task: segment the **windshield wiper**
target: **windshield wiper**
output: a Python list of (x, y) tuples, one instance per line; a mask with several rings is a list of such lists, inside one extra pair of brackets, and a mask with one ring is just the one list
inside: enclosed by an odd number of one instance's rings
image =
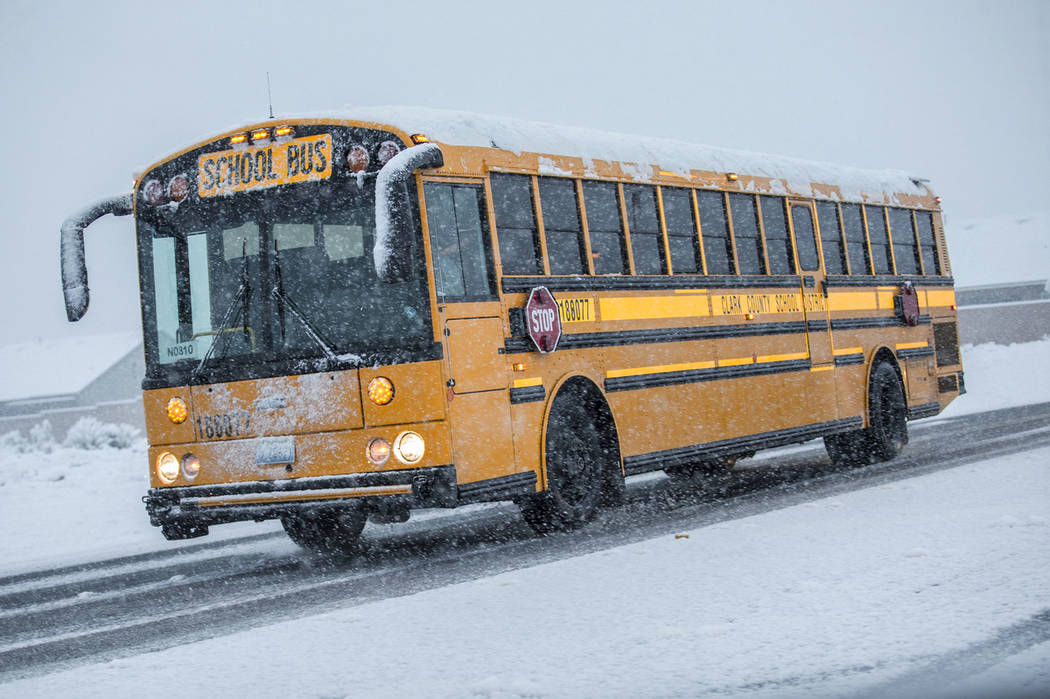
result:
[(333, 361), (337, 359), (335, 353), (331, 347), (307, 319), (303, 313), (284, 291), (280, 263), (280, 258), (276, 240), (274, 240), (274, 277), (275, 283), (270, 295), (277, 301), (278, 306), (277, 310), (281, 325), (281, 337), (283, 345), (285, 335), (284, 316), (285, 305), (304, 327), (309, 337), (321, 348), (328, 360)]
[(243, 318), (243, 331), (247, 342), (249, 338), (249, 327), (251, 286), (248, 271), (248, 260), (246, 252), (246, 238), (242, 242), (242, 262), (240, 286), (230, 304), (226, 310), (215, 334), (219, 338), (211, 343), (205, 355), (191, 374), (191, 378), (196, 379), (201, 373), (204, 367), (214, 353), (216, 346), (219, 342), (227, 343), (226, 336), (232, 323), (234, 311), (240, 301)]

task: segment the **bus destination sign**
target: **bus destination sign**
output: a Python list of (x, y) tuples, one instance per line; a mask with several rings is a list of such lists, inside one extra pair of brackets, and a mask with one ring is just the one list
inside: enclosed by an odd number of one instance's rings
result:
[(332, 140), (329, 133), (315, 136), (294, 139), (290, 141), (203, 154), (198, 160), (198, 188), (200, 197), (210, 197), (281, 185), (326, 179), (332, 175)]

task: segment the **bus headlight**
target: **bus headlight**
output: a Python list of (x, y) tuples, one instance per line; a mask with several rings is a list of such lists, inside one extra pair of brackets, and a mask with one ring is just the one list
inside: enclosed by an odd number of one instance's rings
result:
[(200, 458), (191, 453), (188, 453), (183, 456), (181, 463), (182, 474), (186, 479), (191, 481), (195, 479), (199, 473), (201, 468), (201, 463)]
[(188, 418), (188, 409), (185, 401), (180, 397), (171, 397), (167, 404), (167, 415), (170, 421), (175, 424), (181, 424)]
[(389, 404), (392, 400), (394, 396), (394, 387), (391, 380), (385, 377), (380, 376), (372, 379), (369, 383), (367, 389), (367, 394), (370, 400), (377, 405), (383, 406)]
[(425, 447), (423, 438), (417, 433), (410, 431), (400, 433), (394, 442), (394, 452), (397, 457), (402, 463), (409, 464), (415, 464), (423, 458)]
[(366, 454), (368, 458), (373, 464), (380, 465), (384, 464), (388, 459), (390, 455), (391, 449), (389, 442), (382, 438), (374, 438), (369, 442), (366, 450)]
[(166, 484), (171, 484), (177, 479), (179, 472), (180, 466), (178, 458), (170, 452), (164, 451), (158, 457), (156, 463), (156, 472), (160, 480)]

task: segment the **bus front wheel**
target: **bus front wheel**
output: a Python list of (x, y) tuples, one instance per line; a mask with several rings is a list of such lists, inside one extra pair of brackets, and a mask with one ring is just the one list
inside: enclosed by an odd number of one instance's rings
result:
[(525, 521), (539, 534), (576, 528), (592, 518), (600, 505), (616, 500), (619, 493), (622, 497), (623, 478), (619, 468), (619, 449), (608, 411), (603, 402), (584, 388), (575, 385), (558, 392), (548, 420), (545, 441), (547, 490), (519, 502)]
[(291, 540), (306, 550), (323, 555), (345, 557), (354, 552), (367, 518), (365, 512), (359, 507), (328, 508), (287, 515), (281, 518), (282, 525)]

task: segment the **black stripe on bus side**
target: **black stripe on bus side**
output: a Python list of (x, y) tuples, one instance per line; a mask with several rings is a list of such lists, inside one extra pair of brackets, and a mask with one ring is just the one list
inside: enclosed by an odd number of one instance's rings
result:
[(937, 402), (932, 402), (908, 407), (908, 419), (916, 419), (933, 416), (939, 414), (940, 410), (940, 404)]
[(864, 353), (853, 353), (851, 354), (847, 354), (835, 356), (834, 361), (835, 366), (846, 366), (862, 364), (864, 361)]
[(504, 293), (514, 293), (527, 292), (537, 286), (545, 286), (551, 291), (590, 291), (635, 290), (770, 288), (779, 287), (798, 289), (802, 283), (801, 277), (792, 275), (778, 276), (710, 276), (688, 275), (660, 276), (550, 276), (502, 277), (501, 286)]
[[(908, 324), (904, 320), (895, 316), (877, 316), (879, 317), (861, 318), (840, 318), (831, 320), (831, 324), (832, 330), (843, 330), (896, 327), (906, 326)], [(932, 318), (928, 315), (920, 315), (918, 320), (917, 325), (928, 325), (932, 323)]]
[(867, 276), (827, 275), (826, 282), (829, 287), (861, 287), (894, 286), (909, 281), (916, 286), (954, 286), (954, 279), (950, 277), (936, 277), (917, 275), (904, 275), (900, 276), (884, 275)]
[[(559, 349), (574, 349), (702, 340), (708, 339), (803, 333), (807, 328), (807, 323), (800, 321), (777, 323), (761, 323), (746, 325), (718, 325), (587, 333), (563, 334), (558, 345)], [(529, 338), (510, 337), (505, 339), (505, 353), (512, 353), (533, 351), (533, 344)], [(821, 329), (827, 326), (821, 325)]]
[(457, 504), (463, 504), (474, 502), (508, 499), (514, 496), (528, 494), (535, 492), (536, 482), (536, 472), (530, 471), (521, 473), (459, 485)]
[(811, 367), (810, 359), (800, 360), (781, 361), (713, 368), (644, 374), (629, 376), (607, 378), (604, 383), (606, 392), (632, 390), (724, 379), (766, 375), (807, 370)]
[(510, 404), (516, 404), (530, 402), (543, 401), (545, 398), (545, 388), (541, 385), (536, 386), (530, 386), (510, 389)]
[(799, 442), (826, 435), (863, 428), (863, 421), (859, 416), (817, 424), (774, 431), (703, 444), (625, 457), (624, 464), (627, 476), (677, 465), (686, 465), (703, 459), (738, 453), (744, 453)]
[(934, 356), (934, 349), (931, 347), (924, 347), (920, 348), (914, 348), (897, 350), (896, 355), (899, 359), (904, 360), (920, 359)]

